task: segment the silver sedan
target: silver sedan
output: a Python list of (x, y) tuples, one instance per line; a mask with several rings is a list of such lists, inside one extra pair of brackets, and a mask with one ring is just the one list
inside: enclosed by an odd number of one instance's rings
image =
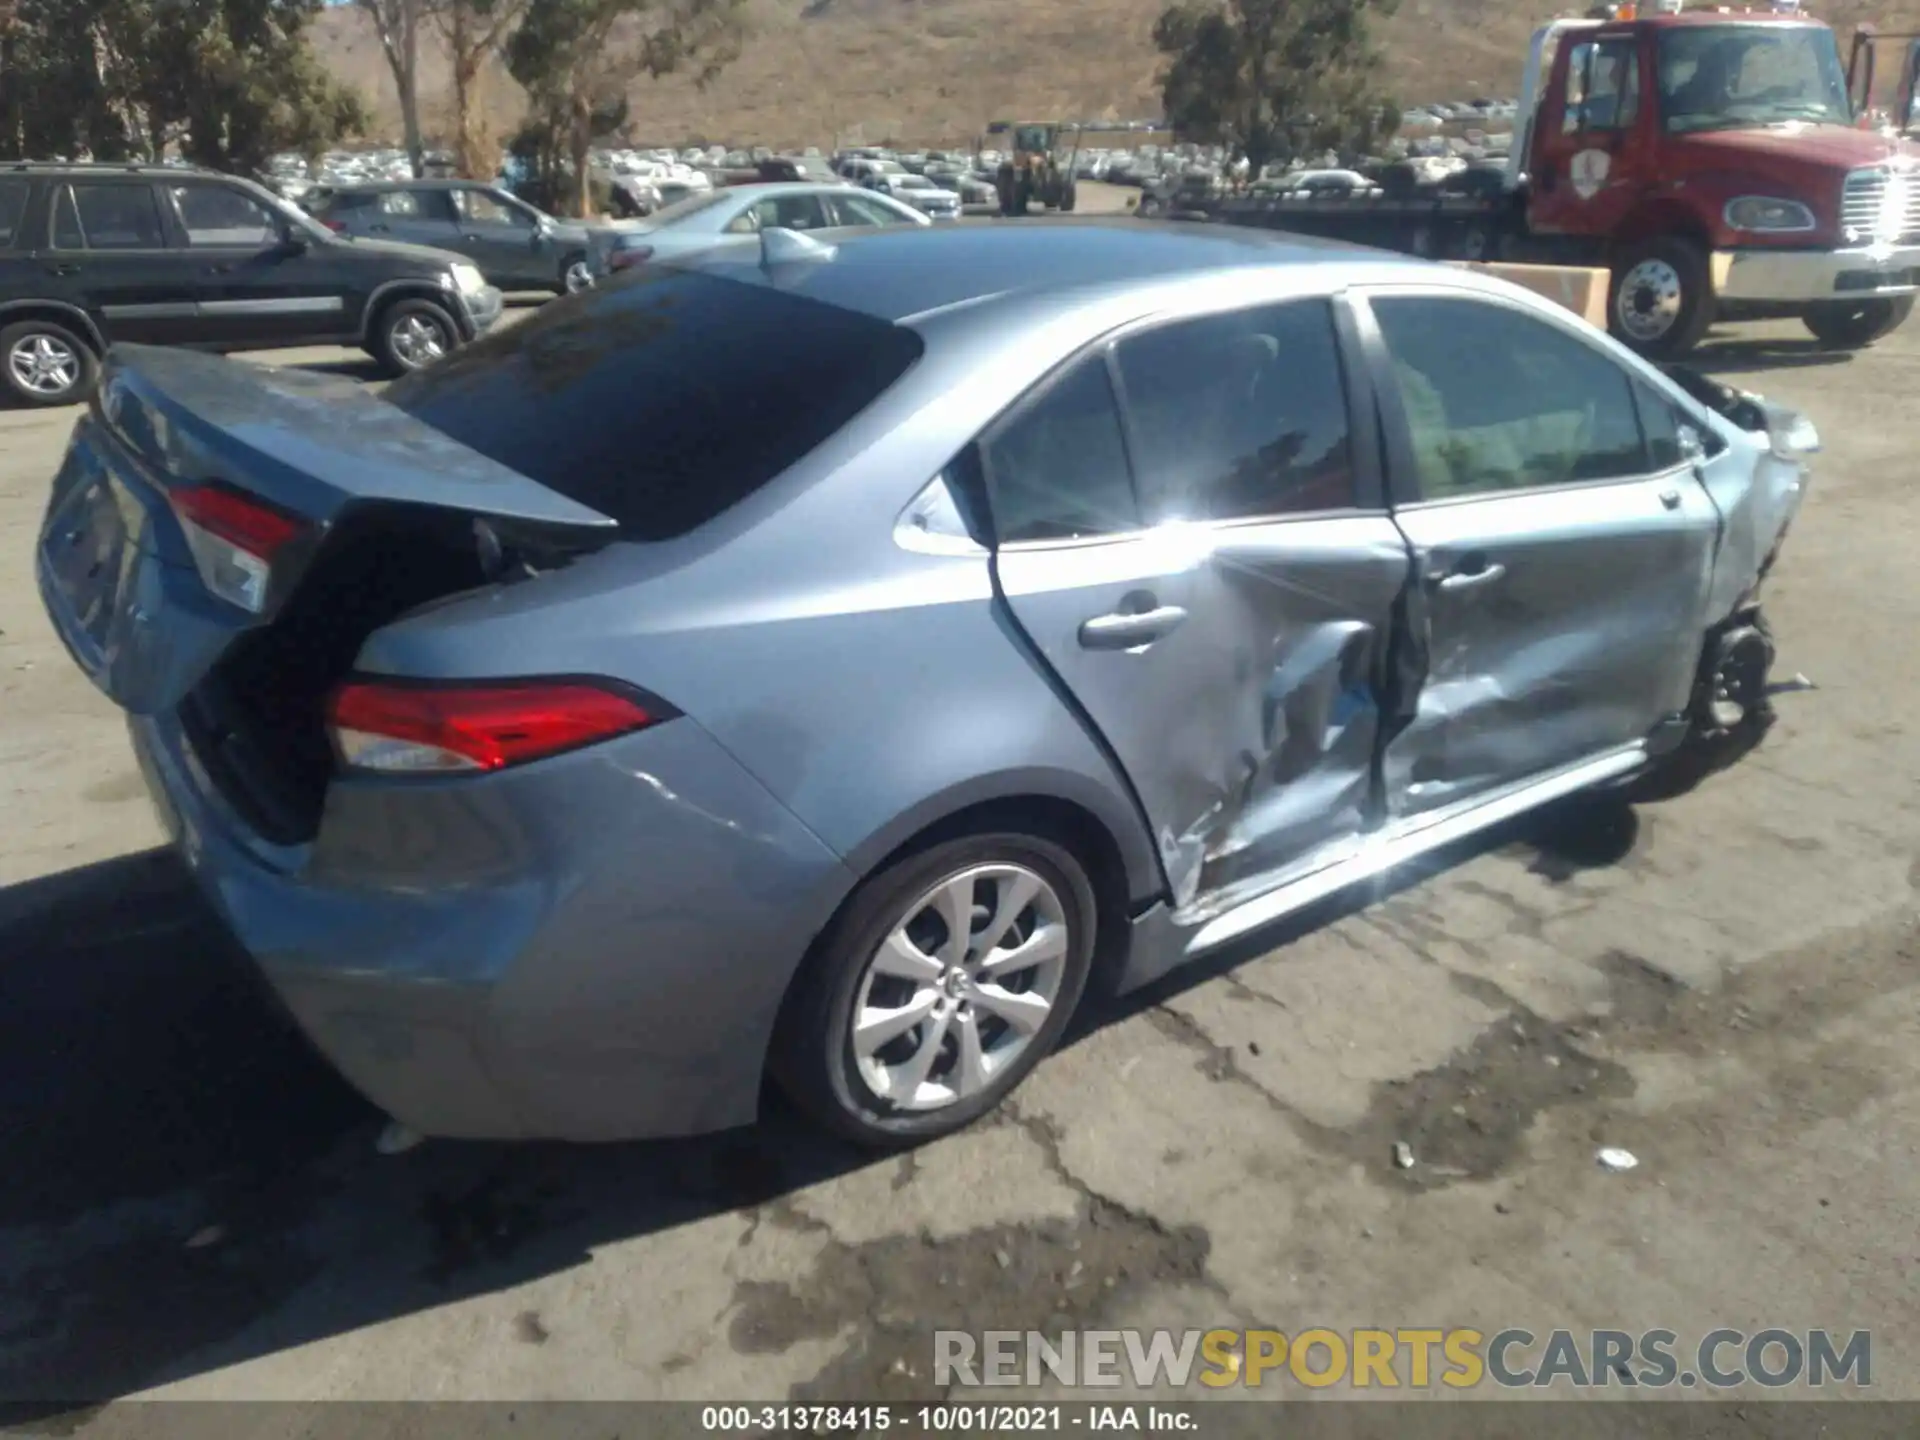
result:
[(615, 273), (646, 261), (671, 259), (720, 245), (751, 239), (763, 229), (777, 228), (796, 231), (931, 224), (929, 215), (889, 196), (843, 184), (807, 182), (780, 182), (723, 187), (666, 207), (626, 229), (598, 257), (602, 274)]

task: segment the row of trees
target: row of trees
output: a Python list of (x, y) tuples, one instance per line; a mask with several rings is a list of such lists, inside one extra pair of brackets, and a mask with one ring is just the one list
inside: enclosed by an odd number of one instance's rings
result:
[(320, 148), (365, 124), (361, 98), (329, 77), (313, 57), (303, 34), (319, 0), (0, 0), (0, 158), (87, 154), (105, 160), (152, 158), (172, 147), (196, 163), (238, 169), (256, 168), (274, 148)]
[[(276, 151), (319, 152), (369, 125), (363, 97), (338, 83), (316, 60), (306, 34), (324, 0), (0, 0), (0, 159), (87, 155), (100, 160), (146, 160), (177, 152), (194, 163), (236, 172), (258, 171)], [(548, 179), (565, 174), (577, 213), (588, 208), (588, 155), (592, 142), (625, 122), (625, 88), (634, 75), (692, 71), (703, 83), (739, 53), (745, 0), (353, 0), (371, 17), (398, 94), (405, 146), (419, 174), (424, 149), (420, 82), (422, 49), (436, 40), (451, 61), (452, 147), (461, 173), (490, 177), (497, 161), (480, 87), (496, 56), (526, 93), (533, 153)]]
[[(237, 171), (257, 170), (277, 150), (316, 152), (365, 129), (363, 98), (334, 81), (315, 60), (305, 34), (324, 0), (0, 0), (0, 158), (87, 154), (105, 160), (154, 158), (174, 149), (196, 163)], [(462, 174), (491, 175), (496, 158), (480, 90), (490, 61), (499, 56), (529, 101), (524, 145), (549, 183), (564, 174), (576, 214), (588, 209), (589, 148), (626, 121), (626, 88), (634, 76), (690, 72), (704, 84), (739, 53), (746, 0), (352, 0), (370, 16), (394, 79), (406, 147), (418, 168), (422, 160), (421, 57), (424, 44), (435, 41), (451, 61), (453, 150)], [(1155, 24), (1166, 116), (1183, 138), (1228, 145), (1254, 168), (1316, 150), (1365, 151), (1391, 132), (1399, 113), (1374, 84), (1379, 62), (1368, 22), (1396, 0), (1177, 0)]]
[(738, 54), (744, 31), (744, 0), (353, 0), (372, 19), (394, 79), (406, 145), (418, 174), (423, 146), (420, 107), (420, 47), (423, 34), (436, 31), (451, 61), (454, 160), (463, 175), (490, 175), (494, 158), (480, 91), (489, 60), (498, 56), (527, 95), (529, 118), (522, 135), (539, 174), (550, 183), (563, 174), (571, 182), (570, 209), (582, 214), (590, 207), (588, 157), (593, 142), (626, 122), (626, 88), (634, 76), (691, 71), (703, 85)]

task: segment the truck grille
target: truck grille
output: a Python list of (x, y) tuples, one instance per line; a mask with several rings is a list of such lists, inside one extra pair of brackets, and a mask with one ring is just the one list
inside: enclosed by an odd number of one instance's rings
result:
[(1920, 243), (1920, 174), (1909, 168), (1877, 167), (1853, 171), (1845, 180), (1840, 219), (1849, 239), (1883, 244)]

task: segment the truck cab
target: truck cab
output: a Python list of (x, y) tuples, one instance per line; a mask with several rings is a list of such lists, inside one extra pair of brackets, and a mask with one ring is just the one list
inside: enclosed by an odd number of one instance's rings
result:
[(1611, 268), (1610, 326), (1621, 339), (1650, 354), (1678, 354), (1692, 347), (1714, 320), (1797, 316), (1823, 344), (1842, 349), (1869, 343), (1905, 320), (1920, 284), (1920, 150), (1912, 142), (1864, 127), (1856, 117), (1834, 32), (1782, 0), (1771, 11), (1683, 10), (1679, 0), (1658, 0), (1658, 14), (1622, 7), (1607, 15), (1553, 22), (1536, 33), (1527, 71), (1526, 134), (1513, 150), (1509, 187), (1524, 200), (1526, 249), (1547, 257)]

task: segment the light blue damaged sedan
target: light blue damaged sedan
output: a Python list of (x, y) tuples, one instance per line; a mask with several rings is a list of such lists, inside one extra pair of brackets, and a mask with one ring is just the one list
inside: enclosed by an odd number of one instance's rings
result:
[(1819, 441), (1804, 417), (1643, 361), (1561, 309), (1489, 276), (1251, 230), (1063, 219), (1023, 224), (758, 232), (756, 242), (639, 268), (465, 348), (376, 394), (341, 380), (163, 349), (119, 348), (53, 482), (36, 564), (43, 603), (74, 659), (125, 712), (145, 779), (186, 864), (318, 1050), (400, 1125), (429, 1136), (598, 1140), (708, 1131), (752, 1122), (769, 1075), (825, 1126), (876, 1148), (926, 1141), (988, 1113), (1049, 1054), (1085, 996), (1140, 986), (1359, 882), (1546, 803), (1738, 753), (1765, 728), (1771, 645), (1758, 602)]

